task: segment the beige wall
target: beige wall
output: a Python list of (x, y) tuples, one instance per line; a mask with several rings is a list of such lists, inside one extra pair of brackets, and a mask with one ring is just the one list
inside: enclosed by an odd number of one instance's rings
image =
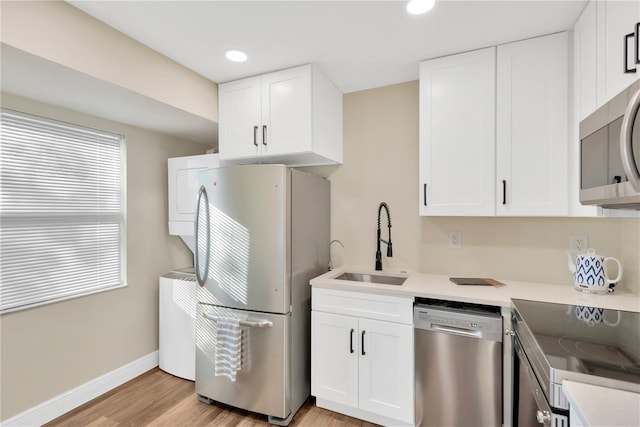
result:
[[(572, 277), (567, 268), (567, 253), (570, 234), (587, 234), (590, 246), (602, 254), (619, 258), (625, 267), (623, 286), (640, 295), (640, 219), (582, 218), (419, 217), (418, 212), (419, 193), (418, 170), (418, 81), (344, 95), (344, 163), (341, 167), (308, 168), (332, 181), (332, 239), (340, 239), (345, 245), (344, 249), (334, 244), (331, 249), (334, 264), (350, 264), (374, 267), (376, 218), (378, 202), (387, 201), (391, 210), (394, 257), (383, 259), (383, 267), (405, 269), (449, 275), (487, 277), (566, 284), (572, 284)], [(448, 231), (462, 232), (462, 248), (457, 250), (448, 248)]]
[(112, 84), (214, 122), (218, 122), (218, 103), (210, 101), (217, 99), (217, 84), (151, 49), (63, 1), (10, 1), (4, 0), (0, 3), (2, 20), (0, 41), (19, 49), (81, 73)]
[(157, 350), (158, 346), (158, 277), (170, 269), (192, 265), (191, 253), (177, 236), (168, 236), (167, 197), (167, 158), (204, 153), (207, 147), (70, 111), (3, 94), (1, 106), (46, 117), (123, 134), (127, 141), (127, 287), (0, 316), (1, 357), (0, 386), (0, 419), (5, 420), (54, 397)]

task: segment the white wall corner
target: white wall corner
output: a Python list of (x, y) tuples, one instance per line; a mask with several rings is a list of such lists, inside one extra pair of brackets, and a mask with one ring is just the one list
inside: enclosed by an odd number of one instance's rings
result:
[(39, 426), (51, 421), (93, 399), (158, 366), (158, 351), (155, 351), (132, 362), (55, 397), (2, 422), (0, 427), (31, 426)]

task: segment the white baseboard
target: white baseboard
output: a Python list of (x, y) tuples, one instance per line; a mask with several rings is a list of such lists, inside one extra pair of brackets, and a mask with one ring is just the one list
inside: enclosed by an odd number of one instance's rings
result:
[(11, 427), (40, 426), (119, 386), (124, 383), (158, 366), (158, 350), (132, 362), (53, 398), (15, 416), (1, 423), (1, 427)]

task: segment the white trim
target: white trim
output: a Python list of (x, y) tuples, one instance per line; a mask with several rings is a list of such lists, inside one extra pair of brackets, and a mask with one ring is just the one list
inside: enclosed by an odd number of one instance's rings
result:
[(412, 427), (416, 425), (415, 423), (409, 423), (380, 415), (358, 408), (342, 404), (342, 403), (332, 401), (327, 399), (316, 397), (316, 406), (325, 409), (369, 422), (386, 426), (407, 427)]
[(1, 423), (1, 427), (20, 426), (39, 426), (48, 422), (115, 388), (132, 379), (158, 366), (158, 350), (134, 361), (53, 398), (21, 413)]

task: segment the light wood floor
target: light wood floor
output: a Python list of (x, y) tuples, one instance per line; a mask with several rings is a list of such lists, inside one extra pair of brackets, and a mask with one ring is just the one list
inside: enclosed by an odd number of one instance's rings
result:
[[(245, 427), (262, 426), (269, 426), (266, 416), (249, 412), (221, 404), (208, 405), (198, 401), (194, 383), (173, 376), (156, 368), (60, 417), (44, 426), (62, 426), (112, 427), (117, 426), (169, 426), (173, 427), (210, 426), (241, 426)], [(311, 397), (298, 412), (290, 423), (291, 427), (315, 426), (324, 427), (375, 427), (370, 423), (318, 408)]]

